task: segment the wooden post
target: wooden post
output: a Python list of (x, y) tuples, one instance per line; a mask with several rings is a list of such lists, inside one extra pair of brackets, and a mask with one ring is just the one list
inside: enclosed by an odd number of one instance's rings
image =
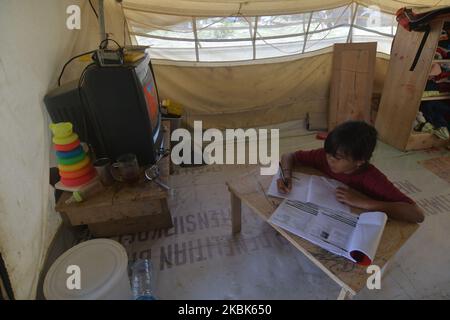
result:
[(232, 234), (240, 233), (241, 229), (241, 199), (239, 198), (230, 190), (231, 208), (231, 214), (232, 230)]
[(338, 300), (349, 300), (353, 298), (353, 296), (350, 292), (343, 288), (341, 288), (341, 290), (337, 299)]

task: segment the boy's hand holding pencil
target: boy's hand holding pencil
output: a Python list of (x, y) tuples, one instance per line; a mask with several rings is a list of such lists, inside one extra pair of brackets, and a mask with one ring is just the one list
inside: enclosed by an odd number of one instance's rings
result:
[(277, 185), (279, 192), (284, 193), (288, 193), (290, 192), (292, 188), (292, 184), (291, 169), (286, 169), (282, 167), (281, 162), (279, 164), (280, 173), (280, 177), (277, 181)]

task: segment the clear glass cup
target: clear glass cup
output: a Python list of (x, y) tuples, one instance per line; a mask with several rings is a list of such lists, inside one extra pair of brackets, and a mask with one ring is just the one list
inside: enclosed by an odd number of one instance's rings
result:
[(129, 154), (125, 154), (118, 157), (116, 162), (112, 164), (111, 169), (111, 173), (115, 180), (122, 182), (132, 183), (139, 180), (140, 174), (139, 166), (136, 155), (131, 153)]

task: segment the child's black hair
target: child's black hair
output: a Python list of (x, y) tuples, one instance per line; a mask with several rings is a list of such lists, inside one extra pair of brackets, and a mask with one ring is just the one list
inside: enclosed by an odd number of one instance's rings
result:
[(347, 121), (334, 128), (327, 136), (324, 147), (326, 153), (334, 156), (338, 153), (345, 157), (351, 158), (354, 161), (364, 161), (367, 163), (370, 159), (375, 148), (377, 140), (377, 132), (374, 127), (362, 121)]

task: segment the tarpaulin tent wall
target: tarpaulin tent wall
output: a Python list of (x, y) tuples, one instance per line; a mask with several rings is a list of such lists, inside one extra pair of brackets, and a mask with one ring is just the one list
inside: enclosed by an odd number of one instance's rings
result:
[[(97, 46), (99, 39), (98, 25), (89, 25), (91, 12), (85, 8), (90, 5), (84, 0), (5, 0), (0, 2), (0, 165), (0, 250), (4, 259), (16, 299), (29, 299), (35, 297), (38, 280), (49, 246), (61, 222), (59, 215), (55, 212), (53, 192), (49, 184), (49, 158), (51, 147), (51, 138), (48, 126), (50, 122), (42, 99), (48, 91), (56, 86), (58, 77), (63, 65), (77, 50), (77, 43), (84, 42), (91, 37), (97, 39), (87, 49)], [(70, 16), (65, 12), (70, 5), (78, 5), (81, 9), (81, 30), (69, 30), (66, 26), (66, 19)], [(107, 14), (108, 21), (118, 21), (114, 16), (114, 11), (108, 7)], [(83, 66), (75, 62), (72, 70), (68, 70), (68, 77), (72, 71), (77, 76), (77, 71)]]
[[(55, 86), (61, 67), (71, 56), (96, 48), (99, 41), (99, 31), (96, 19), (87, 1), (75, 0), (2, 0), (0, 4), (0, 137), (1, 145), (0, 168), (0, 250), (5, 262), (16, 298), (26, 299), (35, 297), (39, 275), (42, 269), (47, 251), (61, 221), (54, 209), (52, 191), (48, 184), (51, 137), (48, 129), (49, 121), (43, 102), (44, 93)], [(197, 117), (204, 119), (209, 126), (230, 127), (247, 126), (301, 118), (307, 110), (326, 110), (331, 68), (331, 53), (326, 50), (320, 54), (262, 63), (211, 65), (155, 63), (156, 78), (162, 97), (169, 97), (185, 104), (190, 121)], [(277, 1), (255, 0), (240, 1), (184, 0), (124, 0), (121, 5), (112, 0), (105, 0), (106, 29), (116, 41), (130, 43), (127, 32), (128, 23), (124, 20), (122, 5), (143, 15), (150, 14), (175, 15), (174, 20), (189, 16), (226, 16), (235, 14), (250, 15), (295, 13), (344, 5), (351, 2), (337, 0), (307, 1)], [(377, 5), (386, 12), (393, 13), (400, 6), (422, 6), (445, 5), (449, 1), (399, 1), (381, 0), (377, 1), (358, 1), (365, 5)], [(68, 5), (80, 5), (82, 13), (81, 30), (70, 30), (66, 29), (67, 9)], [(63, 82), (77, 78), (84, 65), (75, 61), (63, 76)], [(386, 68), (386, 60), (377, 60), (376, 88), (380, 88)], [(255, 117), (255, 111), (261, 116)]]
[[(173, 99), (185, 106), (186, 112), (185, 119), (189, 124), (194, 120), (204, 120), (204, 127), (242, 127), (254, 125), (261, 125), (303, 118), (308, 110), (325, 111), (328, 104), (329, 85), (331, 73), (331, 47), (310, 53), (275, 59), (269, 59), (227, 63), (189, 63), (155, 60), (153, 62), (161, 97)], [(328, 7), (351, 5), (353, 1), (324, 1), (314, 6), (303, 1), (279, 1), (275, 2), (261, 1), (226, 1), (209, 3), (205, 1), (123, 1), (121, 5), (110, 3), (106, 7), (107, 23), (106, 30), (115, 39), (121, 43), (125, 40), (135, 43), (134, 36), (130, 41), (125, 35), (136, 23), (147, 31), (160, 27), (170, 28), (184, 20), (190, 20), (192, 16), (199, 16), (207, 14), (215, 16), (235, 14), (256, 14), (289, 13)], [(92, 32), (82, 36), (77, 42), (73, 53), (77, 54), (95, 46), (98, 42), (98, 32)], [(375, 91), (381, 91), (380, 83), (387, 63), (386, 56), (378, 58), (377, 63), (380, 67), (377, 75)], [(81, 66), (74, 64), (64, 79), (75, 78), (80, 72)], [(94, 15), (90, 13), (88, 24), (94, 30), (98, 30)], [(124, 12), (126, 25), (118, 12)], [(116, 15), (114, 20), (111, 15), (112, 11)], [(182, 14), (176, 9), (182, 7)], [(170, 14), (161, 14), (165, 10)], [(259, 117), (253, 117), (256, 111)], [(387, 5), (384, 9), (391, 11)]]
[(66, 0), (62, 1), (45, 0), (41, 1), (0, 1), (0, 119), (0, 247), (16, 298), (23, 299), (34, 298), (38, 277), (48, 247), (60, 223), (60, 218), (54, 211), (49, 184), (49, 161), (50, 139), (47, 116), (44, 110), (43, 97), (47, 91), (55, 85), (59, 70), (64, 62), (70, 57), (77, 34), (65, 28), (66, 7), (77, 2)]

